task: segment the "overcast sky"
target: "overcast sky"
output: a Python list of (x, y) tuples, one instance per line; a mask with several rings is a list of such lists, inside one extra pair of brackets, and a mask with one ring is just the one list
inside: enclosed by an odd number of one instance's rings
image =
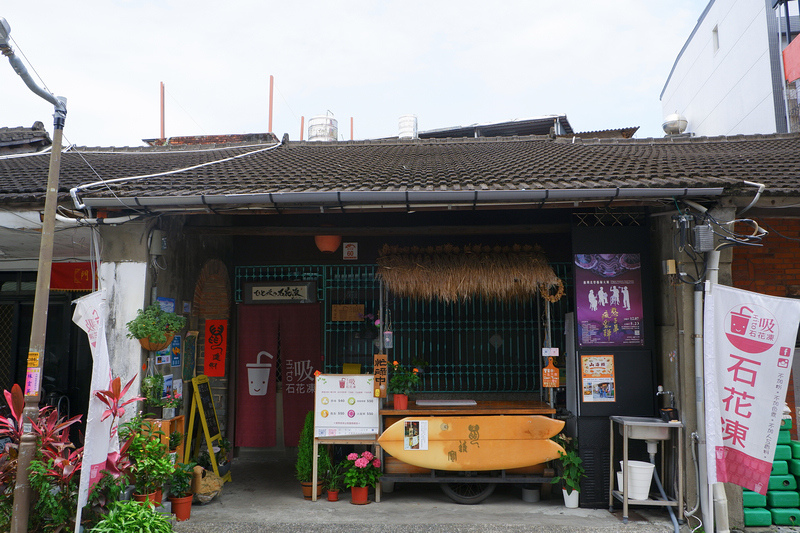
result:
[[(141, 146), (141, 139), (160, 136), (160, 81), (166, 85), (166, 136), (268, 132), (269, 76), (275, 79), (273, 132), (299, 140), (301, 119), (332, 112), (339, 123), (339, 138), (350, 139), (350, 117), (354, 119), (354, 139), (397, 136), (398, 118), (404, 114), (417, 114), (420, 131), (476, 123), (493, 122), (565, 113), (576, 132), (640, 126), (637, 138), (663, 135), (660, 94), (675, 59), (708, 0), (577, 0), (572, 2), (439, 0), (333, 1), (81, 0), (77, 2), (14, 0), (0, 3), (0, 16), (9, 21), (14, 48), (52, 93), (68, 97), (68, 112), (64, 134), (69, 143), (84, 146)], [(5, 59), (0, 56), (0, 126), (27, 126), (41, 120), (52, 133), (52, 105), (30, 92)]]

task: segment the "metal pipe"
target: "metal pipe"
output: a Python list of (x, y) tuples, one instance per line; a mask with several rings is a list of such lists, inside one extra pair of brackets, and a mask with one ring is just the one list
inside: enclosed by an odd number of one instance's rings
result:
[(9, 43), (10, 27), (5, 19), (0, 16), (0, 51), (9, 58), (11, 65), (31, 91), (54, 105), (54, 132), (46, 191), (33, 311), (27, 363), (27, 377), (24, 395), (25, 402), (22, 416), (23, 424), (19, 450), (11, 526), (11, 533), (25, 533), (27, 529), (32, 492), (29, 476), (29, 468), (37, 449), (37, 436), (33, 429), (38, 417), (38, 405), (41, 394), (41, 378), (44, 365), (46, 334), (56, 214), (58, 203), (58, 189), (63, 131), (66, 114), (66, 98), (56, 96), (38, 86), (27, 71), (21, 60), (17, 58)]
[(165, 139), (165, 108), (164, 87), (164, 83), (160, 81), (160, 138), (163, 142)]
[(695, 379), (696, 421), (697, 425), (699, 466), (700, 486), (700, 503), (704, 526), (711, 530), (713, 522), (713, 511), (709, 506), (709, 490), (707, 464), (706, 447), (704, 388), (703, 332), (703, 285), (697, 284), (694, 291), (694, 336), (695, 368), (694, 375)]
[(269, 107), (268, 128), (268, 132), (272, 133), (273, 115), (273, 95), (274, 79), (273, 75), (270, 75), (269, 96)]

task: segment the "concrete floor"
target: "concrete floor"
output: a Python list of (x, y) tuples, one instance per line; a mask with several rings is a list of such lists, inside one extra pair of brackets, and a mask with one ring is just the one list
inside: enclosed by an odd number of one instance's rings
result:
[[(221, 495), (208, 504), (193, 506), (191, 520), (176, 524), (175, 531), (179, 533), (274, 532), (439, 532), (452, 531), (465, 533), (502, 531), (517, 532), (605, 532), (628, 531), (642, 533), (674, 531), (665, 509), (637, 507), (631, 510), (628, 524), (622, 524), (621, 511), (612, 514), (606, 509), (566, 509), (560, 496), (553, 490), (553, 498), (535, 503), (524, 502), (521, 498), (521, 487), (513, 485), (500, 485), (488, 499), (478, 505), (459, 505), (450, 500), (435, 484), (415, 483), (397, 483), (393, 492), (383, 494), (380, 503), (357, 506), (350, 503), (347, 491), (338, 502), (328, 502), (324, 496), (317, 502), (303, 500), (298, 482), (293, 477), (294, 456), (288, 453), (251, 451), (243, 452), (234, 462), (231, 471), (234, 482), (225, 484)], [(681, 531), (690, 531), (684, 524)]]

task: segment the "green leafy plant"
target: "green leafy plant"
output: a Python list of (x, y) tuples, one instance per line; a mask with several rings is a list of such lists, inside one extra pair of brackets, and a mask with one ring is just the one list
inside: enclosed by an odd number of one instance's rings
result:
[(374, 487), (377, 483), (382, 474), (380, 470), (381, 462), (369, 451), (364, 451), (360, 455), (354, 452), (348, 455), (346, 460), (343, 461), (344, 477), (344, 482), (347, 487)]
[[(313, 475), (313, 447), (314, 415), (313, 411), (308, 411), (304, 425), (301, 431), (298, 444), (298, 450), (295, 468), (295, 475), (297, 480), (301, 482), (311, 482)], [(327, 464), (328, 459), (327, 452), (323, 447), (319, 447), (318, 456), (318, 466), (321, 464)]]
[(229, 453), (233, 447), (230, 442), (226, 437), (221, 437), (218, 441), (219, 452), (215, 455), (219, 464), (222, 464), (228, 460)]
[(389, 380), (388, 387), (389, 392), (396, 394), (401, 394), (410, 395), (421, 382), (420, 369), (428, 364), (424, 361), (415, 358), (411, 363), (411, 367), (405, 367), (397, 361), (392, 362), (390, 368), (391, 376)]
[(560, 464), (557, 470), (557, 474), (551, 481), (551, 483), (558, 483), (563, 481), (563, 483), (568, 492), (576, 491), (580, 491), (580, 482), (585, 474), (585, 470), (582, 464), (583, 460), (579, 457), (575, 440), (562, 434), (552, 438), (566, 450), (563, 452), (559, 451), (559, 460)]
[(163, 432), (153, 430), (152, 426), (143, 421), (138, 431), (132, 433), (126, 446), (128, 455), (132, 463), (130, 470), (133, 477), (136, 493), (145, 494), (158, 490), (172, 474), (173, 466), (169, 458), (167, 446), (163, 445), (160, 438)]
[(177, 463), (170, 478), (170, 496), (177, 498), (187, 496), (191, 491), (191, 485), (193, 473), (193, 469), (196, 465), (196, 463), (190, 463), (186, 464), (182, 463)]
[(142, 378), (141, 393), (149, 405), (155, 407), (161, 406), (164, 384), (164, 379), (163, 375), (157, 373), (153, 375)]
[(144, 505), (139, 502), (129, 500), (114, 503), (108, 515), (89, 531), (93, 533), (117, 533), (125, 531), (137, 531), (155, 533), (169, 533), (173, 531), (172, 525), (166, 516), (156, 512), (152, 503)]
[(186, 322), (186, 318), (171, 312), (163, 311), (157, 302), (145, 308), (138, 310), (135, 318), (126, 324), (128, 330), (127, 337), (133, 339), (142, 339), (149, 338), (151, 342), (155, 343), (166, 342), (168, 335), (173, 335), (184, 327)]
[(82, 524), (87, 529), (98, 523), (108, 514), (113, 503), (119, 501), (128, 485), (128, 481), (126, 476), (122, 475), (115, 476), (109, 470), (102, 470), (100, 478), (91, 490), (88, 496), (87, 504), (84, 508), (82, 515), (83, 519)]
[(74, 521), (78, 495), (78, 476), (74, 475), (80, 470), (80, 461), (75, 455), (72, 462), (56, 462), (51, 458), (43, 460), (32, 460), (29, 469), (29, 478), (31, 487), (36, 495), (29, 519), (29, 530), (45, 533), (58, 533), (65, 530), (70, 531), (74, 529)]
[(341, 489), (344, 477), (344, 465), (341, 463), (336, 463), (331, 460), (330, 459), (325, 466), (323, 477), (324, 488), (329, 491), (339, 490)]
[(184, 434), (179, 431), (175, 431), (169, 434), (169, 447), (170, 451), (176, 450), (180, 445), (183, 441)]

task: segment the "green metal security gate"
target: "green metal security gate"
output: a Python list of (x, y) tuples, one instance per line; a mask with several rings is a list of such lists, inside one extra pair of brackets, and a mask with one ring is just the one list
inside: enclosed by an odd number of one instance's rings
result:
[[(394, 348), (386, 350), (390, 359), (408, 364), (417, 357), (429, 363), (424, 370), (421, 392), (539, 392), (541, 388), (542, 349), (545, 337), (545, 302), (540, 298), (506, 301), (475, 298), (459, 303), (414, 300), (386, 295), (381, 314), (381, 286), (375, 277), (376, 265), (333, 266), (329, 265), (279, 265), (281, 266), (236, 267), (235, 294), (237, 302), (242, 302), (242, 283), (252, 281), (317, 281), (317, 300), (323, 303), (323, 348), (325, 356), (325, 373), (341, 373), (343, 363), (360, 363), (362, 372), (372, 372), (373, 354), (380, 352), (380, 339), (368, 337), (362, 321), (333, 321), (331, 310), (333, 304), (364, 304), (364, 314), (380, 316), (393, 333)], [(551, 345), (564, 350), (564, 315), (568, 310), (569, 298), (564, 297), (550, 308), (552, 339)], [(570, 263), (552, 263), (552, 267), (565, 284), (566, 293), (570, 295), (571, 267)]]

